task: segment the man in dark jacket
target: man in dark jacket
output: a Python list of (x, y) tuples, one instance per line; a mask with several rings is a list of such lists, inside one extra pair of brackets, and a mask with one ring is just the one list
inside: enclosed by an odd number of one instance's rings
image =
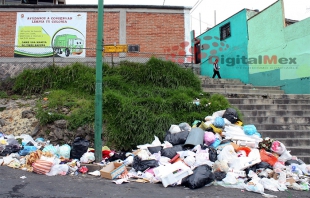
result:
[(213, 69), (214, 73), (212, 78), (215, 78), (216, 74), (220, 80), (221, 79), (220, 72), (219, 74), (220, 66), (218, 64), (218, 60), (217, 58), (213, 64)]

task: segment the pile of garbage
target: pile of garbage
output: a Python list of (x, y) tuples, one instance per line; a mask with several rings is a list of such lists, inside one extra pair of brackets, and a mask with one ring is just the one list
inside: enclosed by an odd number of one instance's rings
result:
[[(94, 149), (89, 147), (89, 142), (83, 138), (77, 137), (71, 146), (67, 144), (54, 146), (42, 138), (33, 140), (31, 136), (24, 134), (20, 136), (6, 135), (0, 132), (0, 156), (4, 156), (0, 160), (0, 165), (6, 165), (10, 167), (50, 176), (61, 175), (76, 175), (80, 173), (93, 175), (113, 180), (116, 184), (126, 183), (131, 181), (157, 183), (161, 182), (164, 187), (180, 185), (193, 189), (214, 185), (218, 185), (229, 188), (243, 189), (265, 195), (264, 190), (277, 191), (284, 191), (288, 188), (303, 191), (309, 191), (310, 165), (306, 164), (295, 156), (291, 155), (282, 142), (267, 137), (263, 138), (254, 125), (244, 125), (238, 117), (236, 110), (232, 108), (215, 112), (211, 116), (207, 116), (202, 120), (195, 120), (190, 126), (188, 123), (172, 124), (167, 132), (163, 143), (154, 135), (154, 142), (141, 145), (137, 145), (137, 149), (130, 152), (119, 152), (111, 150), (105, 145), (102, 149), (102, 159), (101, 163), (95, 163)], [(99, 165), (100, 169), (92, 172), (88, 172), (87, 164)]]

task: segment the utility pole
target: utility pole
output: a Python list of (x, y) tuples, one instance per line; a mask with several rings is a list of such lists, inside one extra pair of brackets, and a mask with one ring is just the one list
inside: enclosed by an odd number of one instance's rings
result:
[(214, 26), (216, 26), (216, 10), (214, 10)]
[(103, 20), (104, 22), (103, 15), (103, 10), (104, 0), (98, 0), (98, 9), (97, 30), (97, 35), (96, 56), (96, 75), (95, 96), (95, 135), (94, 133), (95, 139), (95, 158), (96, 162), (100, 162), (102, 159), (102, 121), (103, 123), (102, 114), (102, 94), (103, 96), (102, 79), (103, 74), (102, 67), (103, 69), (102, 62), (102, 52), (104, 44), (103, 43)]

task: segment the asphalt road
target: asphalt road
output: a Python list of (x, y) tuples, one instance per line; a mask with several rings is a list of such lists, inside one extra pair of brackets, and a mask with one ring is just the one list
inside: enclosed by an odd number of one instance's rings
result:
[[(166, 188), (160, 183), (156, 184), (131, 182), (122, 184), (115, 184), (110, 180), (89, 175), (80, 174), (76, 176), (52, 176), (40, 175), (4, 166), (0, 166), (0, 197), (3, 198), (55, 198), (95, 198), (99, 197), (106, 198), (114, 197), (121, 198), (142, 198), (146, 197), (151, 198), (201, 198), (205, 197), (212, 198), (230, 198), (234, 197), (241, 198), (262, 198), (262, 195), (253, 192), (249, 192), (245, 190), (224, 188), (220, 186), (210, 186), (192, 190), (181, 186), (168, 187)], [(280, 198), (292, 198), (296, 197), (301, 198), (310, 198), (310, 191), (301, 191), (289, 190), (285, 192), (279, 192), (265, 191), (265, 193), (276, 195)], [(27, 177), (25, 179), (19, 178), (23, 176)]]

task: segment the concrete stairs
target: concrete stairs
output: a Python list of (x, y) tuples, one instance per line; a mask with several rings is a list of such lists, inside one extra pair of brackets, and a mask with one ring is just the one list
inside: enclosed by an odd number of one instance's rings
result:
[(218, 93), (223, 95), (228, 99), (232, 106), (238, 108), (243, 115), (242, 121), (245, 125), (252, 124), (256, 126), (257, 130), (261, 133), (262, 137), (269, 137), (282, 142), (291, 153), (293, 155), (304, 161), (305, 163), (310, 164), (310, 94), (286, 94), (278, 87), (261, 87), (243, 84), (239, 79), (214, 79), (204, 76), (198, 76), (201, 80), (203, 91), (212, 94)]

